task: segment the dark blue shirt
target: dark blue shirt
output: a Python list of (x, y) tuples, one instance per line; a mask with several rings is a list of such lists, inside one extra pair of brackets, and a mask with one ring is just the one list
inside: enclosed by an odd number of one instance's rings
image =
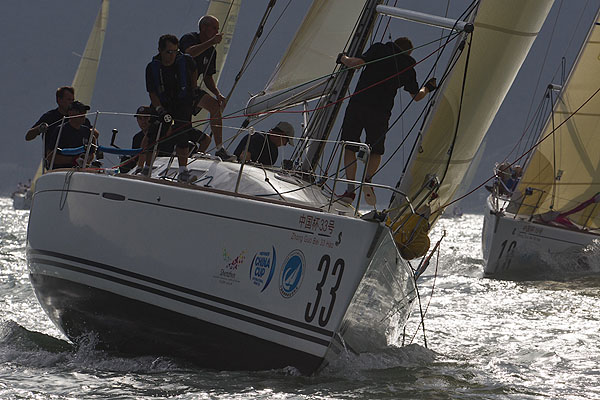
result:
[[(87, 144), (90, 136), (91, 128), (84, 124), (79, 129), (75, 129), (71, 124), (67, 123), (63, 127), (58, 145), (58, 148), (62, 149), (69, 148), (75, 148)], [(46, 152), (50, 152), (54, 150), (60, 128), (60, 124), (49, 130), (46, 134), (45, 148)]]
[[(250, 159), (254, 162), (257, 162), (264, 165), (272, 165), (276, 162), (278, 155), (278, 148), (267, 136), (260, 133), (255, 133), (252, 137), (248, 146), (248, 151), (251, 155)], [(250, 135), (246, 135), (239, 143), (234, 152), (237, 157), (240, 157), (245, 148), (247, 140)]]
[[(210, 76), (214, 75), (216, 72), (216, 61), (217, 53), (214, 46), (209, 48), (196, 57), (194, 57), (198, 70), (198, 75), (202, 74)], [(179, 42), (180, 50), (185, 53), (188, 48), (194, 45), (201, 44), (200, 34), (197, 32), (192, 32), (182, 36)]]

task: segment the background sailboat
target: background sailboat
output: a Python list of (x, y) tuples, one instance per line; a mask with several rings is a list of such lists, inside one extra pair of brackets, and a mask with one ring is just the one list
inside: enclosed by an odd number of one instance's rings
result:
[(526, 165), (521, 179), (509, 201), (498, 193), (493, 193), (487, 201), (492, 214), (486, 216), (484, 227), (484, 257), (486, 261), (485, 274), (489, 276), (514, 276), (553, 273), (543, 262), (534, 262), (545, 254), (557, 254), (582, 248), (598, 237), (597, 231), (600, 227), (599, 207), (600, 179), (600, 97), (598, 93), (600, 89), (600, 59), (600, 14), (597, 13), (572, 69), (537, 140), (538, 144)]

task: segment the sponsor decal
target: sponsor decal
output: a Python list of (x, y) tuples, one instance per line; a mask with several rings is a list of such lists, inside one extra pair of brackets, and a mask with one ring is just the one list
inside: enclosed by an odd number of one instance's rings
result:
[(305, 259), (302, 251), (297, 249), (289, 253), (282, 265), (279, 281), (280, 294), (285, 298), (292, 298), (301, 286), (305, 264)]
[(242, 265), (245, 260), (246, 256), (246, 250), (243, 250), (237, 257), (233, 258), (229, 255), (228, 251), (224, 248), (222, 254), (224, 265), (218, 268), (217, 274), (213, 277), (218, 279), (220, 283), (230, 285), (234, 283), (239, 283), (239, 279), (237, 277), (238, 267)]
[(259, 288), (262, 293), (268, 286), (272, 279), (276, 264), (276, 252), (274, 247), (272, 247), (272, 251), (262, 251), (255, 254), (250, 267), (249, 277), (252, 284)]

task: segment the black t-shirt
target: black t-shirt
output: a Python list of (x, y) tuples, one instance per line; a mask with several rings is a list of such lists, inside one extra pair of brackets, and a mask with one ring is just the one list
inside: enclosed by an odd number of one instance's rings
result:
[[(161, 103), (164, 108), (172, 112), (182, 104), (191, 105), (192, 99), (192, 86), (191, 75), (196, 69), (196, 65), (192, 57), (188, 55), (181, 54), (177, 57), (184, 57), (186, 68), (186, 78), (187, 89), (185, 97), (180, 97), (180, 88), (179, 65), (177, 60), (170, 67), (160, 64), (158, 80), (161, 82), (156, 82), (153, 71), (152, 62), (147, 65), (146, 70), (146, 91), (155, 93), (161, 97)], [(159, 85), (164, 86), (164, 94), (160, 95)], [(160, 60), (160, 56), (156, 55), (153, 60)]]
[[(412, 66), (417, 62), (412, 57), (406, 54), (398, 54), (402, 50), (392, 42), (387, 43), (375, 43), (362, 55), (359, 58), (363, 59), (367, 64), (361, 74), (355, 90), (355, 92), (365, 89), (364, 91), (356, 94), (351, 98), (351, 101), (379, 108), (383, 110), (391, 112), (394, 102), (394, 98), (399, 87), (404, 87), (404, 90), (414, 95), (418, 93), (419, 87), (416, 77), (416, 72)], [(398, 75), (373, 87), (369, 87), (401, 72), (404, 71)], [(374, 61), (385, 57), (389, 57), (381, 61)], [(390, 56), (396, 54), (394, 57)]]
[[(59, 149), (72, 148), (76, 148), (85, 144), (88, 142), (90, 135), (90, 127), (83, 125), (78, 129), (76, 129), (70, 124), (65, 124), (62, 130), (58, 146)], [(54, 151), (57, 137), (60, 129), (60, 124), (52, 129), (49, 129), (47, 133), (45, 146), (46, 152)]]
[(133, 136), (131, 148), (133, 149), (137, 149), (142, 147), (142, 141), (144, 136), (144, 132), (142, 131), (140, 131)]
[[(217, 53), (214, 46), (209, 48), (199, 55), (194, 58), (198, 69), (198, 74), (210, 75), (211, 76), (216, 73), (216, 61)], [(191, 32), (181, 37), (179, 44), (180, 50), (185, 53), (188, 47), (202, 43), (199, 32)]]
[[(265, 135), (256, 132), (251, 138), (248, 148), (248, 151), (251, 156), (251, 161), (260, 163), (264, 165), (272, 165), (276, 162), (278, 155), (278, 147)], [(246, 135), (240, 142), (234, 152), (236, 156), (240, 157), (245, 148), (249, 135)]]
[[(60, 122), (64, 116), (60, 112), (58, 108), (55, 108), (43, 114), (40, 118), (32, 127), (32, 128), (44, 122), (49, 125), (49, 130), (53, 129), (56, 126), (60, 126)], [(86, 117), (84, 124), (90, 127), (92, 126), (90, 121)], [(65, 123), (68, 123), (68, 120), (65, 120)]]

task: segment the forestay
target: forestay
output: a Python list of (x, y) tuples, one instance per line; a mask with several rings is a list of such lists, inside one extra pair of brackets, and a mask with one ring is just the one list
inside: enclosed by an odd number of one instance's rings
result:
[(365, 4), (365, 0), (314, 0), (301, 25), (262, 93), (250, 99), (246, 112), (252, 114), (292, 105), (321, 96), (328, 77), (336, 67), (336, 57), (345, 47)]
[[(553, 4), (553, 0), (482, 0), (474, 14), (469, 18), (475, 25), (469, 50), (469, 40), (456, 65), (441, 86), (436, 98), (436, 103), (429, 118), (424, 127), (420, 146), (411, 160), (405, 177), (402, 181), (400, 190), (408, 194), (416, 205), (421, 198), (413, 198), (429, 177), (436, 176), (441, 183), (438, 193), (439, 197), (431, 203), (433, 212), (451, 200), (464, 177), (487, 131)], [(441, 213), (434, 212), (429, 221), (433, 223)], [(393, 206), (399, 206), (402, 199), (397, 197)]]
[[(527, 188), (533, 188), (532, 193), (525, 197), (519, 213), (524, 215), (539, 214), (550, 211), (563, 212), (570, 210), (588, 200), (600, 191), (600, 96), (594, 95), (600, 87), (600, 25), (600, 14), (597, 14), (572, 70), (554, 107), (553, 116), (548, 119), (539, 139), (547, 137), (535, 150), (526, 168), (521, 181), (517, 188), (517, 193), (525, 194)], [(600, 228), (599, 208), (593, 205), (569, 216), (570, 221), (594, 229)], [(553, 134), (554, 127), (559, 127)], [(585, 103), (581, 109), (576, 110)]]

